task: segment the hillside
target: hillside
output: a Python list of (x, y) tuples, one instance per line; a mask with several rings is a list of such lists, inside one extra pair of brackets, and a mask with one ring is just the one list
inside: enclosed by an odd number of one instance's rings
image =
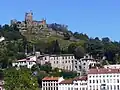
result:
[(43, 54), (74, 54), (75, 56), (75, 58), (80, 59), (86, 53), (93, 55), (93, 57), (101, 60), (104, 56), (106, 57), (105, 62), (102, 64), (107, 64), (106, 61), (107, 60), (110, 64), (113, 63), (120, 63), (120, 43), (115, 41), (114, 42), (109, 39), (108, 37), (102, 38), (102, 40), (101, 41), (98, 37), (94, 38), (90, 38), (85, 34), (76, 32), (74, 33), (68, 30), (66, 26), (65, 25), (57, 24), (49, 24), (47, 29), (43, 29), (36, 33), (27, 34), (27, 33), (22, 34), (16, 26), (12, 26), (6, 25), (0, 27), (0, 35), (5, 37), (5, 40), (0, 43), (1, 47), (0, 51), (0, 55), (1, 67), (5, 67), (10, 65), (11, 62), (17, 59), (21, 59), (27, 56), (24, 53), (33, 54), (34, 51), (40, 51), (42, 55)]

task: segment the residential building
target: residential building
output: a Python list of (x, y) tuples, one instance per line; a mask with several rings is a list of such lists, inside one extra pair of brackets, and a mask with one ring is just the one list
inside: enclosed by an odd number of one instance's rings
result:
[(42, 80), (42, 90), (58, 90), (58, 85), (60, 82), (64, 80), (63, 77), (44, 77)]
[(79, 77), (72, 79), (65, 80), (59, 83), (58, 88), (58, 90), (87, 90), (87, 76), (82, 76), (80, 77)]
[(29, 57), (24, 59), (18, 60), (12, 63), (12, 66), (14, 67), (27, 66), (25, 67), (30, 68), (34, 65), (36, 65), (36, 58), (37, 60), (36, 56), (31, 56)]
[(69, 80), (64, 80), (59, 83), (58, 86), (58, 90), (74, 90), (73, 87), (74, 86), (73, 83), (73, 79), (67, 79)]
[(81, 76), (76, 78), (73, 80), (74, 87), (74, 90), (87, 90), (87, 76)]
[(83, 58), (79, 59), (75, 59), (74, 62), (74, 71), (77, 71), (78, 73), (82, 71), (82, 72), (87, 73), (90, 68), (91, 67), (95, 67), (96, 64), (99, 64), (99, 60), (94, 59), (93, 57), (88, 54), (86, 54)]
[(90, 69), (88, 73), (88, 90), (120, 90), (120, 69), (113, 69), (107, 68), (109, 69), (105, 68), (99, 68), (95, 69)]
[(54, 55), (48, 55), (47, 54), (39, 56), (38, 61), (37, 62), (42, 65), (46, 63), (47, 62), (51, 63), (52, 68), (54, 69), (55, 68), (65, 69), (66, 70), (73, 71), (73, 62), (75, 59), (73, 54), (68, 54)]

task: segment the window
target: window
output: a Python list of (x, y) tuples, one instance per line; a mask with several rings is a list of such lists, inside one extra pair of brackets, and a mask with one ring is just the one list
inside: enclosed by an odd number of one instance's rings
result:
[(70, 56), (67, 57), (70, 59)]
[(71, 69), (71, 66), (69, 66), (69, 69)]
[(44, 86), (45, 86), (44, 82), (43, 85)]
[(70, 87), (68, 87), (68, 90), (70, 90)]
[(114, 85), (114, 90), (116, 90), (116, 85)]
[(78, 90), (78, 88), (74, 88), (74, 90)]
[(107, 85), (107, 89), (109, 90), (109, 85)]
[(105, 80), (102, 81), (105, 83)]
[(95, 83), (95, 80), (93, 80), (93, 83)]
[(91, 79), (89, 82), (91, 83)]
[(67, 59), (67, 57), (64, 58)]
[(48, 83), (48, 86), (50, 86), (50, 83)]
[(77, 68), (77, 66), (74, 67)]
[(57, 63), (58, 65), (58, 60)]
[(119, 83), (119, 79), (117, 79), (117, 83)]
[(87, 65), (85, 63), (82, 65)]
[(119, 85), (117, 85), (117, 90), (119, 90)]
[(67, 62), (68, 61), (64, 62), (67, 63)]
[(46, 58), (45, 56), (45, 60), (48, 60)]
[(64, 57), (61, 58), (64, 59)]
[(98, 79), (96, 82), (98, 83)]
[(45, 90), (45, 87), (43, 87), (43, 90)]
[(73, 87), (70, 89), (73, 90)]
[(111, 86), (111, 90), (112, 90), (112, 85), (109, 86)]
[(75, 85), (78, 85), (78, 83), (75, 83)]

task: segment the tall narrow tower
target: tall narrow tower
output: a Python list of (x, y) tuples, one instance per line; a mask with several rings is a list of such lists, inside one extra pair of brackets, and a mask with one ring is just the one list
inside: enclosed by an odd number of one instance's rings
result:
[(27, 33), (26, 32), (28, 40), (28, 41), (31, 40), (31, 36), (30, 36), (32, 32), (33, 19), (33, 14), (31, 10), (30, 12), (26, 13), (25, 14), (25, 22)]
[(32, 11), (25, 13), (25, 21), (27, 26), (32, 26), (33, 19), (33, 15)]

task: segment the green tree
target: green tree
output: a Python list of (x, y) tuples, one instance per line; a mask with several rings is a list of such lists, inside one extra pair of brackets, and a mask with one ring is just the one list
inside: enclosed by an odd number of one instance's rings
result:
[(80, 46), (76, 48), (74, 52), (74, 55), (76, 59), (80, 59), (81, 58), (85, 55), (85, 51), (83, 47)]
[(37, 80), (34, 76), (33, 78), (31, 71), (25, 68), (24, 68), (17, 70), (13, 68), (8, 69), (4, 70), (4, 74), (5, 86), (5, 90), (39, 90)]

